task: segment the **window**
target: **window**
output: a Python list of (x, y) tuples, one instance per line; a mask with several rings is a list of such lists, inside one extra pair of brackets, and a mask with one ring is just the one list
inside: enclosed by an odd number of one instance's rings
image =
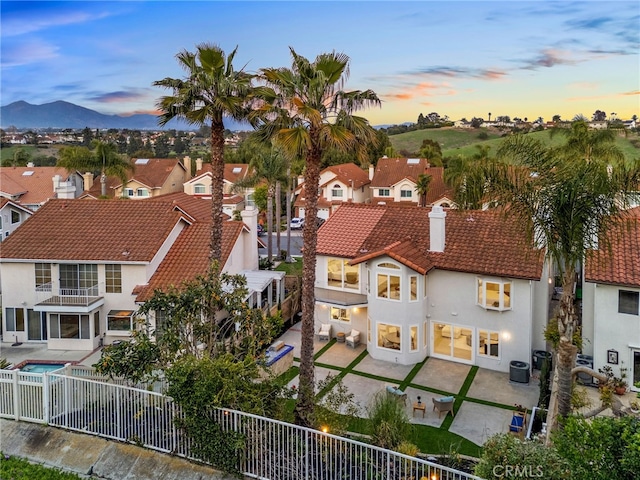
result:
[(355, 289), (359, 289), (359, 265), (349, 265), (347, 260), (339, 258), (329, 258), (327, 261), (327, 285), (333, 287)]
[(93, 264), (60, 264), (60, 288), (67, 291), (61, 293), (65, 295), (97, 295), (98, 275), (97, 265)]
[(410, 190), (401, 190), (400, 193), (400, 197), (403, 198), (412, 198), (412, 191)]
[(427, 321), (423, 322), (423, 348), (427, 348)]
[(499, 357), (499, 333), (492, 331), (479, 330), (478, 335), (479, 342), (478, 343), (478, 353), (479, 355), (497, 358)]
[(106, 293), (122, 293), (122, 285), (121, 264), (105, 264), (105, 281)]
[(6, 331), (24, 331), (25, 328), (24, 323), (25, 318), (24, 315), (24, 308), (14, 308), (10, 307), (5, 309), (6, 315)]
[[(391, 273), (379, 272), (377, 275), (377, 297), (398, 301), (401, 299), (400, 293), (400, 276)], [(379, 263), (377, 268), (398, 270), (401, 268), (394, 264), (387, 262)]]
[(107, 322), (107, 330), (116, 331), (129, 331), (133, 329), (133, 317), (134, 311), (122, 310), (113, 310), (108, 313)]
[(381, 197), (389, 197), (390, 195), (390, 189), (382, 188), (378, 190), (378, 195)]
[(639, 315), (639, 301), (640, 293), (638, 292), (622, 290), (619, 290), (618, 312), (624, 314)]
[(127, 197), (133, 197), (134, 195), (134, 190), (131, 188), (125, 188), (123, 189), (124, 193), (124, 196)]
[(19, 223), (20, 221), (20, 214), (18, 211), (12, 210), (11, 211), (11, 222), (12, 224)]
[(331, 306), (330, 314), (331, 320), (345, 322), (350, 322), (350, 320), (349, 309), (344, 308), (332, 307)]
[(334, 197), (338, 197), (342, 198), (343, 196), (343, 191), (342, 187), (338, 184), (335, 184), (332, 188), (331, 192), (331, 196)]
[(507, 310), (511, 309), (511, 302), (510, 298), (511, 294), (511, 282), (507, 281), (493, 280), (484, 280), (478, 277), (477, 282), (477, 304), (485, 309), (498, 310)]
[(155, 329), (154, 334), (157, 338), (165, 331), (168, 318), (167, 314), (165, 310), (154, 310), (155, 322)]
[(417, 293), (418, 289), (418, 277), (416, 276), (410, 276), (410, 301), (417, 301), (418, 297)]
[(195, 184), (194, 187), (194, 193), (197, 194), (205, 194), (205, 185), (201, 184)]
[(418, 326), (412, 326), (410, 327), (411, 335), (411, 340), (410, 351), (417, 351), (418, 349)]
[(51, 291), (51, 284), (52, 280), (51, 271), (51, 264), (47, 263), (35, 263), (35, 285), (37, 290), (44, 291)]
[(378, 324), (378, 328), (377, 343), (378, 347), (391, 349), (396, 350), (401, 350), (401, 327), (397, 325)]
[(100, 325), (100, 313), (95, 311), (94, 316), (94, 336), (100, 336), (101, 332)]
[(136, 195), (139, 197), (148, 197), (149, 195), (149, 190), (145, 188), (138, 188), (136, 192)]
[(50, 314), (50, 338), (67, 339), (90, 339), (90, 326), (89, 315), (65, 314)]

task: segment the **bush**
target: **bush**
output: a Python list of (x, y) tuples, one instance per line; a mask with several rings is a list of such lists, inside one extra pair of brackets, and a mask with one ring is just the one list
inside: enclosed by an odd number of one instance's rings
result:
[(412, 427), (403, 405), (383, 391), (378, 393), (374, 396), (368, 412), (370, 422), (371, 436), (374, 444), (383, 448), (392, 449), (397, 449), (400, 444), (409, 438), (412, 432)]
[(485, 131), (481, 131), (477, 136), (477, 138), (481, 140), (485, 140), (489, 139), (489, 134)]

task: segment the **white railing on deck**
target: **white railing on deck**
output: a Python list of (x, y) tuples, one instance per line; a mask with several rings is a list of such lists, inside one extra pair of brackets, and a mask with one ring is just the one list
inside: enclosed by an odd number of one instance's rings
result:
[[(115, 440), (143, 445), (148, 448), (196, 460), (191, 442), (178, 427), (181, 411), (171, 398), (159, 393), (108, 383), (95, 379), (63, 375), (61, 371), (86, 375), (87, 371), (78, 367), (68, 367), (55, 372), (43, 374), (22, 373), (18, 371), (0, 370), (0, 417), (47, 424)], [(284, 480), (292, 479), (329, 480), (340, 478), (359, 479), (382, 478), (387, 480), (432, 478), (455, 480), (480, 479), (478, 477), (433, 463), (353, 440), (255, 415), (227, 409), (213, 409), (210, 416), (224, 432), (238, 432), (244, 440), (244, 448), (237, 460), (237, 468), (244, 476), (263, 479)]]

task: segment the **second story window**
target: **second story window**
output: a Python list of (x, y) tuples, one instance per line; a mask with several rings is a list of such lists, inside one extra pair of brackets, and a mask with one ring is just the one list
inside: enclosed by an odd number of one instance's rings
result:
[(51, 264), (47, 263), (35, 263), (35, 283), (36, 289), (40, 289), (48, 287), (50, 292), (52, 279), (51, 272)]
[(512, 308), (511, 303), (511, 287), (512, 285), (510, 281), (477, 278), (477, 304), (485, 309), (496, 310), (508, 310)]
[(377, 298), (381, 298), (398, 301), (401, 299), (400, 292), (401, 285), (400, 278), (400, 267), (390, 262), (382, 262), (377, 265), (378, 269), (377, 278)]
[(195, 184), (194, 187), (194, 194), (204, 194), (206, 193), (206, 189), (205, 185), (201, 184)]
[(61, 294), (66, 295), (97, 295), (98, 276), (97, 265), (93, 264), (60, 264), (60, 284)]
[(124, 191), (124, 196), (130, 198), (134, 196), (134, 190), (131, 188), (125, 188)]
[(122, 283), (121, 264), (105, 264), (105, 287), (106, 293), (122, 293)]
[(138, 188), (136, 192), (136, 196), (141, 197), (148, 197), (149, 195), (149, 190), (145, 188)]
[(355, 289), (359, 289), (359, 265), (352, 266), (348, 264), (348, 260), (337, 258), (330, 258), (327, 262), (327, 285), (333, 287)]
[(378, 189), (378, 195), (381, 197), (389, 197), (390, 195), (390, 189), (386, 188), (382, 188)]
[(410, 190), (401, 190), (400, 193), (400, 197), (403, 198), (412, 198), (412, 191)]
[(337, 198), (335, 197), (342, 198), (343, 196), (343, 191), (342, 187), (338, 184), (335, 184), (332, 188), (331, 190), (331, 194), (332, 198)]
[(619, 290), (618, 309), (618, 313), (628, 314), (633, 315), (639, 315), (639, 308), (640, 292), (635, 291)]
[(18, 211), (12, 210), (11, 211), (11, 222), (12, 224), (19, 223), (20, 221), (20, 214)]

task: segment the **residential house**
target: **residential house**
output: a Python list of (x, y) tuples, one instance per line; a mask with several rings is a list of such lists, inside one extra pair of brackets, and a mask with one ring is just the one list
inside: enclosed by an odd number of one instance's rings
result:
[(30, 164), (25, 167), (0, 167), (0, 197), (5, 198), (34, 211), (41, 207), (44, 203), (53, 198), (76, 198), (80, 196), (84, 188), (84, 180), (82, 175), (77, 172), (70, 172), (65, 169), (54, 167), (37, 167)]
[[(108, 343), (130, 335), (139, 301), (155, 289), (169, 284), (178, 286), (188, 275), (170, 276), (173, 268), (182, 273), (199, 265), (204, 274), (209, 262), (198, 263), (208, 254), (208, 238), (204, 233), (210, 230), (210, 203), (181, 194), (183, 199), (176, 195), (142, 202), (123, 201), (119, 199), (94, 201), (76, 200), (51, 200), (3, 242), (0, 258), (0, 279), (3, 298), (3, 342), (47, 342), (49, 349), (93, 350), (103, 342)], [(244, 222), (228, 221), (223, 225), (223, 270), (231, 272), (258, 270), (257, 240), (257, 211), (249, 210), (243, 213)]]
[(21, 205), (6, 198), (0, 198), (0, 242), (8, 236), (34, 213), (33, 211), (22, 206)]
[(505, 220), (499, 210), (462, 212), (435, 206), (431, 208), (343, 204), (326, 222), (318, 232), (315, 296), (316, 300), (315, 317), (318, 330), (321, 323), (331, 323), (333, 335), (355, 329), (361, 332), (361, 340), (373, 358), (406, 365), (415, 364), (430, 356), (499, 371), (508, 371), (512, 360), (528, 361), (533, 349), (545, 349), (543, 330), (547, 322), (551, 285), (542, 251), (532, 247), (519, 226)]
[(420, 199), (416, 188), (418, 177), (422, 174), (427, 174), (432, 177), (427, 193), (426, 206), (435, 206), (450, 207), (454, 205), (453, 198), (453, 191), (444, 183), (444, 167), (434, 167), (430, 166), (427, 159), (413, 158), (390, 158), (384, 157), (379, 159), (374, 171), (373, 165), (370, 169), (370, 175), (371, 203), (385, 205), (397, 204), (402, 205), (418, 205)]
[[(242, 211), (246, 205), (253, 205), (253, 196), (254, 188), (247, 188), (243, 189), (239, 192), (235, 192), (233, 188), (234, 184), (247, 177), (250, 171), (248, 164), (225, 164), (223, 183), (223, 212), (232, 217), (236, 211)], [(198, 158), (196, 161), (196, 171), (194, 177), (185, 182), (183, 186), (184, 192), (190, 195), (206, 199), (211, 199), (212, 177), (211, 163), (203, 164), (202, 159)]]
[(586, 257), (582, 290), (582, 327), (583, 345), (582, 352), (593, 357), (593, 366), (596, 370), (608, 365), (612, 367), (615, 375), (619, 377), (621, 368), (627, 369), (627, 379), (631, 388), (637, 390), (632, 384), (640, 381), (640, 209), (636, 208), (629, 212), (622, 224), (606, 232), (607, 242), (600, 242), (599, 249), (590, 251)]
[[(357, 203), (366, 203), (370, 197), (370, 190), (368, 186), (371, 181), (367, 172), (354, 163), (347, 163), (338, 165), (329, 166), (320, 172), (318, 208), (318, 217), (326, 220), (342, 203), (352, 202)], [(304, 183), (301, 183), (295, 191), (296, 199), (294, 205), (296, 217), (305, 218), (305, 192)]]

